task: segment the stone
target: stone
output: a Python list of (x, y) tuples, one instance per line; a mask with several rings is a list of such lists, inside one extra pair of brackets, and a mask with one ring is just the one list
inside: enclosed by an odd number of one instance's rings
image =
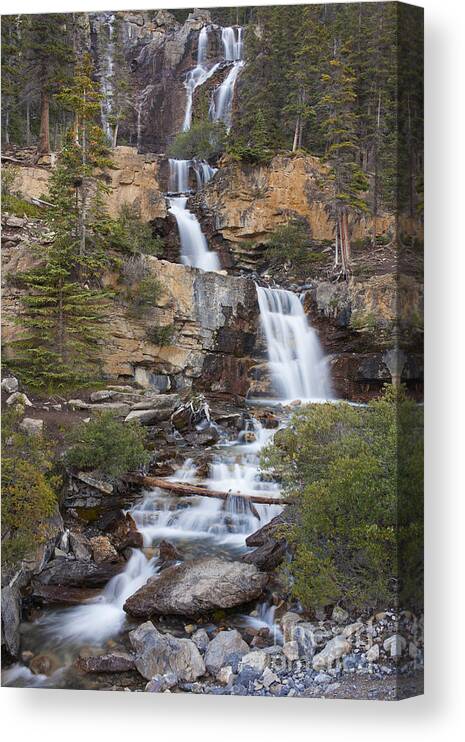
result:
[(352, 647), (351, 643), (341, 636), (337, 636), (327, 642), (327, 643), (322, 651), (314, 656), (312, 664), (314, 670), (318, 671), (328, 669), (333, 665), (335, 661), (351, 651)]
[(75, 664), (76, 668), (85, 673), (126, 672), (135, 669), (135, 661), (133, 655), (127, 652), (120, 651), (117, 651), (106, 654), (97, 656), (79, 657)]
[(53, 559), (33, 579), (33, 585), (61, 585), (77, 587), (97, 587), (105, 585), (110, 579), (121, 571), (124, 566), (124, 562), (104, 562), (97, 564), (91, 561), (62, 559)]
[(331, 617), (333, 621), (335, 621), (340, 624), (344, 623), (349, 617), (349, 615), (347, 611), (336, 605), (333, 610), (332, 612), (332, 616)]
[(41, 419), (35, 419), (26, 417), (20, 422), (19, 428), (28, 435), (32, 435), (33, 436), (38, 435), (42, 435), (44, 426), (44, 421)]
[(269, 657), (264, 650), (258, 650), (257, 651), (253, 651), (246, 654), (242, 657), (240, 665), (240, 671), (244, 670), (247, 668), (257, 671), (261, 672), (265, 669), (269, 662)]
[(205, 654), (205, 664), (206, 668), (212, 675), (216, 675), (223, 666), (227, 665), (231, 655), (237, 654), (241, 657), (249, 652), (249, 647), (246, 642), (242, 639), (241, 634), (236, 630), (221, 631), (215, 636), (209, 644)]
[(20, 392), (15, 392), (10, 395), (6, 401), (6, 405), (10, 406), (14, 404), (19, 404), (24, 406), (33, 407), (32, 403), (24, 393)]
[(254, 564), (259, 570), (269, 572), (273, 570), (282, 563), (285, 557), (287, 549), (287, 543), (285, 539), (275, 541), (270, 539), (269, 541), (243, 556), (241, 560), (247, 563)]
[(403, 651), (405, 648), (407, 643), (404, 637), (399, 634), (395, 634), (383, 641), (383, 647), (385, 651), (389, 651), (391, 658), (397, 658), (401, 656)]
[(168, 672), (163, 675), (158, 674), (153, 677), (146, 685), (145, 690), (147, 692), (155, 693), (164, 692), (176, 686), (178, 682), (178, 678), (174, 672)]
[(285, 641), (292, 641), (294, 638), (294, 630), (297, 624), (302, 620), (300, 615), (296, 613), (292, 612), (286, 612), (281, 619), (281, 624)]
[(129, 547), (134, 548), (143, 548), (143, 536), (137, 529), (136, 522), (129, 512), (125, 513), (121, 512), (121, 517), (117, 519), (115, 524), (110, 531), (110, 540), (116, 550), (120, 552)]
[(173, 544), (163, 539), (159, 544), (159, 557), (162, 562), (169, 562), (182, 561), (183, 557)]
[(228, 666), (222, 667), (218, 672), (216, 676), (217, 681), (225, 685), (227, 685), (234, 677), (234, 673), (232, 668), (229, 664)]
[(199, 629), (192, 634), (191, 639), (196, 645), (200, 652), (204, 653), (207, 649), (209, 645), (210, 641), (208, 634), (205, 629)]
[(193, 681), (205, 673), (205, 664), (196, 645), (189, 639), (179, 639), (169, 634), (161, 634), (151, 622), (147, 621), (139, 626), (136, 630), (129, 633), (129, 638), (136, 655), (135, 661), (136, 667), (140, 674), (149, 681), (156, 675), (164, 675), (169, 672), (173, 672), (180, 681)]
[(1, 383), (1, 389), (7, 393), (11, 394), (17, 391), (19, 385), (17, 377), (5, 377)]
[(348, 638), (353, 635), (358, 633), (363, 629), (364, 625), (362, 622), (358, 621), (351, 624), (343, 628), (342, 635), (347, 638)]
[(368, 662), (377, 662), (379, 658), (380, 654), (379, 644), (374, 644), (367, 650), (366, 654), (366, 658)]
[(155, 423), (160, 421), (160, 414), (158, 410), (149, 410), (145, 409), (143, 410), (134, 410), (130, 412), (125, 418), (125, 422), (137, 422), (143, 425), (151, 425)]
[(291, 662), (299, 659), (299, 649), (297, 641), (294, 640), (289, 642), (285, 642), (283, 646), (283, 651), (286, 658)]
[(90, 401), (94, 403), (99, 402), (106, 400), (111, 399), (115, 396), (116, 392), (115, 390), (101, 390), (94, 392), (90, 393)]
[(69, 535), (69, 541), (71, 549), (78, 560), (90, 561), (92, 557), (92, 548), (89, 540), (84, 534), (76, 532), (71, 531)]
[(42, 605), (47, 605), (72, 606), (81, 604), (97, 598), (101, 595), (101, 588), (67, 586), (62, 584), (58, 585), (41, 585), (34, 581), (33, 588), (33, 596), (35, 601)]
[(21, 228), (25, 225), (26, 221), (24, 218), (18, 217), (14, 215), (10, 215), (6, 220), (6, 225), (9, 227), (17, 228)]
[(270, 668), (266, 667), (261, 676), (260, 680), (264, 687), (268, 689), (275, 683), (279, 683), (280, 679)]
[(314, 682), (318, 684), (325, 684), (330, 683), (332, 679), (331, 676), (325, 673), (319, 673), (314, 677)]
[(90, 539), (90, 543), (92, 551), (93, 560), (98, 564), (105, 562), (109, 562), (118, 561), (118, 553), (107, 536), (97, 536)]
[(258, 598), (263, 591), (268, 581), (268, 576), (260, 572), (252, 565), (222, 560), (215, 556), (186, 561), (182, 564), (167, 568), (161, 575), (151, 579), (135, 593), (129, 597), (124, 605), (124, 610), (131, 615), (142, 618), (157, 614), (193, 615), (236, 606)]
[(19, 630), (21, 618), (20, 608), (21, 602), (20, 595), (16, 588), (7, 585), (1, 589), (1, 643), (12, 657), (17, 657), (20, 647), (20, 639)]
[(79, 472), (74, 475), (76, 479), (101, 492), (104, 494), (109, 495), (113, 493), (113, 485), (98, 478), (89, 473), (85, 472)]
[(29, 664), (29, 668), (33, 674), (38, 675), (44, 675), (49, 676), (58, 668), (58, 664), (57, 659), (49, 655), (41, 654), (33, 657)]

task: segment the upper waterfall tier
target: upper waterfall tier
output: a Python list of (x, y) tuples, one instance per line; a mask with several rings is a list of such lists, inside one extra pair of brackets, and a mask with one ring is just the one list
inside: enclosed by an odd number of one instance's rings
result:
[(284, 400), (323, 400), (332, 398), (331, 383), (326, 361), (323, 355), (317, 334), (310, 325), (298, 296), (288, 290), (264, 288), (257, 285), (257, 291), (261, 321), (266, 341), (270, 369), (275, 390), (279, 397)]

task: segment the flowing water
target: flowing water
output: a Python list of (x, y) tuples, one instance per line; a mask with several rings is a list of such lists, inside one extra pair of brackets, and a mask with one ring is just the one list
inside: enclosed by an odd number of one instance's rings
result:
[(243, 56), (243, 28), (239, 28), (227, 27), (222, 29), (222, 35), (223, 53), (225, 61), (233, 63), (228, 74), (222, 83), (215, 91), (212, 98), (209, 110), (209, 118), (213, 121), (223, 121), (228, 131), (231, 127), (232, 121), (232, 111), (235, 87), (240, 72), (244, 65)]
[(101, 89), (102, 93), (101, 110), (102, 127), (108, 141), (111, 142), (112, 136), (111, 127), (109, 122), (112, 113), (113, 101), (113, 84), (114, 62), (114, 43), (113, 39), (115, 15), (111, 13), (104, 14), (105, 19), (104, 24), (108, 31), (108, 36), (106, 48), (100, 71)]
[(216, 253), (208, 249), (207, 241), (196, 216), (187, 209), (187, 196), (169, 197), (169, 210), (176, 220), (180, 237), (181, 247), (181, 262), (185, 265), (197, 268), (206, 271), (215, 271), (220, 269), (220, 262)]
[(308, 401), (318, 401), (332, 399), (332, 392), (330, 378), (327, 362), (323, 355), (317, 334), (310, 325), (298, 296), (293, 292), (281, 289), (264, 288), (257, 285), (257, 293), (262, 327), (265, 335), (270, 370), (275, 390), (280, 399), (290, 401), (298, 399)]
[(219, 62), (209, 69), (206, 65), (206, 59), (207, 51), (209, 26), (203, 26), (199, 34), (198, 45), (197, 62), (196, 67), (189, 71), (184, 84), (187, 92), (186, 106), (184, 119), (182, 127), (182, 131), (189, 131), (192, 121), (192, 109), (193, 97), (195, 89), (206, 82), (216, 71), (219, 66)]

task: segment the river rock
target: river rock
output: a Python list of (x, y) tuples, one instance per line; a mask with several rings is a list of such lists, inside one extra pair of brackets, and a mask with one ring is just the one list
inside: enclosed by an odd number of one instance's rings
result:
[(40, 654), (33, 657), (29, 664), (29, 668), (33, 674), (38, 675), (45, 675), (50, 676), (58, 667), (58, 660), (53, 656), (48, 655), (44, 654)]
[(11, 394), (17, 391), (19, 386), (18, 379), (12, 376), (13, 377), (6, 377), (2, 380), (1, 385), (1, 389), (7, 393)]
[(240, 671), (244, 670), (246, 668), (250, 668), (254, 670), (259, 672), (263, 672), (269, 661), (269, 657), (266, 652), (261, 650), (256, 650), (258, 651), (253, 651), (246, 654), (242, 657), (240, 665)]
[(124, 672), (136, 669), (134, 656), (127, 652), (121, 651), (116, 651), (107, 654), (96, 656), (79, 657), (75, 664), (76, 668), (82, 672), (88, 673), (119, 672)]
[(283, 652), (286, 657), (290, 662), (298, 660), (299, 656), (299, 647), (297, 641), (293, 640), (294, 641), (285, 642), (283, 646)]
[(209, 644), (205, 656), (205, 664), (207, 669), (211, 674), (216, 676), (220, 669), (228, 664), (231, 655), (238, 655), (241, 657), (249, 652), (249, 647), (237, 630), (220, 631)]
[(110, 532), (110, 538), (113, 545), (117, 551), (122, 551), (128, 547), (135, 548), (142, 548), (143, 544), (143, 535), (137, 530), (137, 526), (133, 518), (129, 512), (124, 514), (121, 510), (120, 512), (121, 517), (117, 519), (113, 527)]
[(47, 564), (43, 570), (34, 578), (33, 584), (44, 585), (63, 585), (81, 587), (95, 587), (105, 585), (110, 579), (121, 571), (124, 566), (124, 562), (104, 562), (97, 564), (92, 561), (61, 559), (53, 560)]
[(159, 576), (152, 578), (126, 601), (123, 609), (132, 616), (145, 618), (155, 614), (168, 614), (193, 615), (207, 612), (220, 608), (228, 608), (248, 602), (259, 597), (268, 582), (268, 576), (258, 571), (255, 566), (236, 562), (230, 562), (214, 557), (207, 557), (185, 562), (167, 569)]
[(90, 539), (90, 543), (92, 550), (93, 559), (98, 564), (105, 562), (112, 562), (118, 560), (118, 553), (107, 536), (96, 536)]
[(199, 629), (192, 634), (191, 639), (194, 642), (201, 653), (204, 653), (207, 649), (209, 645), (210, 641), (208, 634), (205, 629)]
[(219, 671), (216, 676), (217, 681), (223, 685), (227, 685), (232, 679), (234, 677), (234, 673), (231, 665), (227, 665), (229, 666), (222, 667)]
[(182, 561), (183, 557), (173, 544), (163, 539), (159, 544), (159, 557), (162, 562), (171, 562)]
[(79, 605), (90, 600), (98, 597), (101, 593), (100, 588), (78, 587), (59, 585), (42, 585), (35, 582), (33, 586), (33, 598), (42, 605), (64, 605), (68, 606)]
[(312, 665), (314, 670), (319, 671), (330, 668), (335, 661), (351, 651), (352, 647), (351, 643), (342, 636), (339, 635), (328, 641), (326, 645), (322, 651), (314, 656)]
[(294, 638), (294, 630), (296, 625), (301, 621), (301, 617), (299, 614), (289, 611), (284, 614), (281, 619), (281, 624), (285, 641), (292, 641)]
[(163, 675), (169, 672), (174, 673), (180, 681), (193, 681), (205, 673), (205, 664), (195, 644), (190, 639), (179, 639), (169, 634), (162, 634), (155, 627), (152, 622), (147, 621), (129, 634), (129, 638), (136, 655), (135, 661), (136, 667), (140, 674), (148, 680), (152, 679), (156, 675)]
[(154, 693), (163, 692), (177, 685), (178, 681), (178, 678), (175, 673), (169, 672), (162, 675), (158, 674), (153, 677), (147, 684), (144, 691)]
[(246, 563), (253, 564), (260, 570), (269, 572), (275, 569), (284, 559), (287, 548), (287, 543), (284, 539), (277, 541), (270, 540), (243, 556), (242, 561)]
[(377, 662), (379, 658), (380, 654), (379, 644), (374, 644), (367, 650), (366, 654), (366, 658), (368, 662)]

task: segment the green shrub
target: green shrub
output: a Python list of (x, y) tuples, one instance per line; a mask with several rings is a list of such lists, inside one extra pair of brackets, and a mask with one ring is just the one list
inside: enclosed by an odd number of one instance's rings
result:
[(153, 326), (148, 328), (146, 332), (147, 340), (156, 345), (162, 346), (166, 346), (171, 344), (174, 336), (175, 329), (173, 325), (167, 325), (163, 326)]
[(136, 317), (141, 317), (151, 308), (156, 306), (163, 292), (163, 286), (157, 277), (153, 275), (144, 256), (132, 256), (123, 263), (121, 270), (122, 280), (125, 285), (125, 290), (124, 297), (128, 304), (128, 309), (131, 314)]
[(347, 606), (362, 610), (368, 607), (395, 605), (411, 608), (420, 603), (422, 590), (423, 486), (423, 431), (422, 408), (390, 388), (382, 398), (372, 402), (365, 408), (356, 408), (344, 403), (336, 405), (307, 405), (293, 415), (290, 426), (277, 434), (274, 444), (265, 451), (263, 463), (281, 476), (285, 492), (292, 497), (296, 523), (288, 529), (287, 536), (295, 547), (294, 557), (288, 568), (292, 593), (309, 609), (343, 601)]
[(103, 476), (117, 477), (129, 471), (136, 470), (148, 462), (150, 456), (144, 447), (147, 432), (136, 422), (125, 423), (120, 421), (110, 412), (104, 412), (87, 423), (82, 423), (73, 429), (67, 439), (70, 446), (65, 455), (65, 462), (72, 468), (97, 471)]
[(318, 262), (319, 254), (311, 251), (311, 243), (308, 228), (301, 222), (294, 220), (286, 224), (278, 227), (265, 246), (265, 254), (267, 258), (272, 265), (282, 265), (283, 261), (288, 261), (296, 268), (304, 268), (311, 262)]
[(52, 452), (50, 446), (44, 437), (27, 435), (18, 430), (16, 413), (8, 411), (2, 416), (2, 558), (4, 565), (14, 566), (48, 538), (47, 529), (47, 520), (56, 512), (57, 506), (56, 492), (60, 483), (60, 479), (52, 474)]
[(114, 222), (112, 232), (112, 246), (123, 252), (150, 255), (157, 255), (161, 253), (163, 249), (163, 241), (160, 236), (153, 234), (152, 229), (150, 225), (141, 221), (139, 214), (136, 208), (128, 205), (122, 205), (118, 219)]
[(13, 194), (13, 185), (16, 178), (18, 174), (18, 167), (7, 165), (2, 167), (1, 174), (1, 194), (3, 199), (5, 196)]
[(19, 217), (38, 218), (36, 219), (43, 218), (45, 212), (41, 208), (16, 195), (10, 194), (2, 195), (2, 210)]
[(218, 157), (225, 151), (226, 139), (226, 130), (224, 124), (220, 122), (201, 121), (194, 123), (188, 131), (179, 133), (174, 141), (170, 146), (168, 150), (169, 156), (179, 159), (193, 159), (195, 158), (207, 160)]

